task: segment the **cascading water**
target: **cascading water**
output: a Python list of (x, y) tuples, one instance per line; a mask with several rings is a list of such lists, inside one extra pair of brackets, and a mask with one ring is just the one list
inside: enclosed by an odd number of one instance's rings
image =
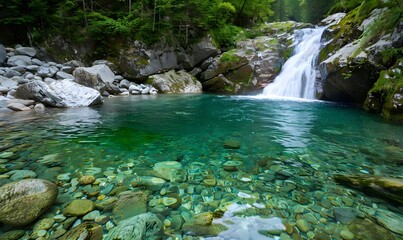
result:
[(265, 87), (262, 95), (265, 97), (287, 97), (296, 98), (315, 99), (315, 83), (316, 77), (315, 68), (317, 59), (321, 45), (321, 37), (325, 27), (311, 29), (303, 29), (296, 31), (295, 35), (296, 45), (293, 56), (289, 58), (283, 66), (279, 75), (275, 78), (274, 82)]

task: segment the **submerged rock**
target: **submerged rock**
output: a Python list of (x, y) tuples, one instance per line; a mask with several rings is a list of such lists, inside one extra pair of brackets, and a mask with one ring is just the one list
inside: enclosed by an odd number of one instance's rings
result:
[(103, 238), (103, 234), (102, 227), (99, 225), (95, 223), (89, 222), (85, 222), (81, 224), (80, 224), (64, 234), (64, 235), (59, 238), (61, 240), (102, 240)]
[(102, 103), (102, 98), (99, 92), (93, 89), (80, 85), (69, 80), (61, 80), (59, 81), (54, 81), (50, 83), (46, 83), (41, 81), (35, 81), (21, 85), (17, 88), (16, 97), (24, 99), (31, 99), (42, 103), (49, 106), (56, 107), (72, 107), (89, 106), (98, 104)]
[(91, 200), (81, 199), (76, 199), (69, 203), (64, 210), (63, 215), (68, 216), (66, 217), (73, 216), (83, 216), (88, 213), (94, 210), (95, 205)]
[(48, 181), (39, 179), (27, 179), (6, 184), (0, 187), (0, 222), (8, 225), (17, 226), (23, 226), (32, 222), (45, 212), (52, 206), (56, 199), (58, 194), (58, 190), (56, 185)]
[(155, 240), (162, 238), (163, 230), (163, 225), (161, 221), (155, 214), (149, 213), (143, 213), (145, 214), (138, 215), (134, 217), (121, 221), (117, 226), (110, 230), (108, 234), (104, 238), (104, 240), (113, 240), (117, 239), (124, 240), (140, 240), (144, 239)]
[(119, 194), (118, 199), (113, 208), (112, 214), (115, 221), (118, 222), (125, 219), (147, 212), (147, 200), (148, 194), (145, 192), (139, 191), (141, 192), (132, 192), (126, 191), (128, 192), (123, 192)]
[(375, 240), (393, 240), (397, 238), (390, 232), (384, 228), (371, 221), (367, 219), (356, 219), (351, 222), (348, 227), (349, 231), (354, 234), (354, 235), (356, 239)]
[(403, 204), (403, 179), (396, 178), (392, 178), (370, 175), (335, 175), (334, 177), (335, 181), (341, 184), (345, 185), (362, 190), (366, 193), (369, 194), (378, 196), (399, 204)]
[(148, 78), (147, 83), (155, 87), (159, 92), (166, 93), (202, 93), (202, 86), (200, 82), (196, 78), (190, 74), (182, 70), (183, 71), (174, 72), (176, 71), (172, 70), (163, 74), (152, 75)]

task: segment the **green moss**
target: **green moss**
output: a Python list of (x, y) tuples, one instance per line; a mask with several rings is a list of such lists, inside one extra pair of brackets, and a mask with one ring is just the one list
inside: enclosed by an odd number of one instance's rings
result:
[(372, 111), (378, 112), (382, 112), (382, 115), (387, 119), (395, 121), (403, 122), (403, 99), (396, 96), (399, 95), (403, 96), (403, 57), (397, 61), (395, 65), (388, 70), (382, 71), (379, 78), (372, 88), (369, 92), (365, 104), (365, 109)]
[(240, 61), (240, 57), (235, 54), (237, 50), (236, 49), (232, 49), (234, 50), (231, 50), (222, 54), (220, 58), (220, 61), (224, 63), (235, 63), (239, 61)]

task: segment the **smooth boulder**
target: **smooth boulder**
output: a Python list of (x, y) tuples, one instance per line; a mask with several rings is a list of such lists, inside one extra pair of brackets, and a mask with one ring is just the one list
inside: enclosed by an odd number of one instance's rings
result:
[(93, 88), (101, 92), (105, 91), (105, 85), (108, 84), (112, 84), (114, 80), (115, 76), (115, 75), (112, 71), (107, 65), (102, 64), (86, 68), (84, 67), (79, 67), (74, 70), (73, 75), (75, 78), (75, 82), (88, 87)]
[(202, 86), (200, 82), (196, 78), (190, 74), (182, 70), (183, 71), (174, 72), (176, 71), (172, 70), (171, 71), (161, 74), (154, 75), (150, 76), (147, 82), (156, 88), (159, 92), (166, 93), (202, 93)]
[(163, 225), (161, 221), (155, 214), (151, 213), (143, 213), (145, 214), (138, 215), (134, 217), (122, 221), (105, 236), (103, 240), (112, 240), (116, 239), (125, 240), (139, 240), (143, 239), (156, 240), (162, 238), (163, 230)]
[(23, 226), (31, 223), (50, 208), (56, 200), (58, 193), (58, 189), (56, 185), (48, 181), (40, 179), (26, 179), (3, 185), (0, 189), (0, 222), (1, 222), (7, 225), (16, 226)]
[(69, 80), (61, 80), (48, 83), (40, 81), (35, 81), (21, 85), (18, 88), (16, 92), (16, 97), (23, 99), (31, 99), (44, 104), (48, 106), (55, 107), (74, 107), (89, 106), (103, 103), (102, 97), (99, 92), (93, 89), (80, 85)]

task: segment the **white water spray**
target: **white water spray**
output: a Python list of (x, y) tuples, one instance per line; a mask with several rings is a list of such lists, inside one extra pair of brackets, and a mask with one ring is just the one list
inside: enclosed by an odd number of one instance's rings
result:
[(315, 83), (316, 77), (315, 68), (317, 59), (321, 45), (321, 37), (325, 27), (313, 29), (303, 29), (296, 31), (295, 36), (296, 46), (294, 50), (294, 55), (285, 62), (279, 75), (275, 78), (274, 82), (265, 87), (262, 96), (265, 97), (285, 97), (296, 98), (315, 99)]

